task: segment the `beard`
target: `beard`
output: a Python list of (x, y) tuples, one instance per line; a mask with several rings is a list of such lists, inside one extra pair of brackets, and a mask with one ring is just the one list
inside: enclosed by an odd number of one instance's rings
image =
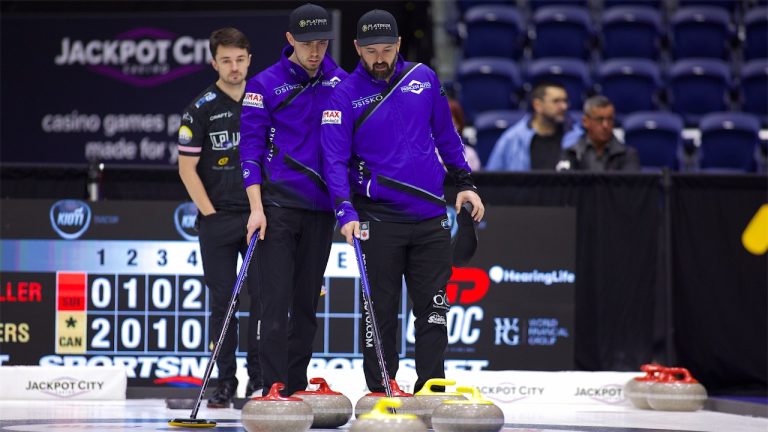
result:
[(384, 62), (375, 63), (370, 65), (367, 62), (363, 61), (364, 67), (375, 79), (380, 80), (385, 80), (393, 74), (397, 58), (389, 65)]

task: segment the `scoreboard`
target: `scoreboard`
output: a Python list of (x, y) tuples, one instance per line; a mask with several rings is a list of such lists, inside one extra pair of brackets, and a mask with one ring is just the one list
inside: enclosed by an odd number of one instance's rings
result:
[[(0, 212), (0, 365), (92, 365), (125, 366), (131, 386), (198, 384), (208, 362), (212, 341), (218, 337), (208, 331), (209, 303), (195, 229), (196, 209), (192, 203), (153, 201), (86, 202), (77, 200), (4, 200)], [(575, 211), (571, 208), (489, 206), (486, 220), (480, 227), (480, 247), (469, 268), (454, 268), (445, 299), (436, 300), (449, 302), (447, 368), (470, 370), (491, 369), (567, 370), (573, 368), (573, 295), (575, 279)], [(358, 274), (353, 249), (336, 236), (327, 267), (318, 312), (319, 329), (314, 345), (312, 368), (352, 368), (361, 361), (359, 333), (362, 312)], [(401, 367), (413, 367), (414, 343), (413, 318), (404, 285), (399, 314)], [(239, 362), (244, 365), (249, 315), (247, 290), (242, 290), (239, 315), (240, 330)], [(456, 217), (448, 208), (449, 218)]]

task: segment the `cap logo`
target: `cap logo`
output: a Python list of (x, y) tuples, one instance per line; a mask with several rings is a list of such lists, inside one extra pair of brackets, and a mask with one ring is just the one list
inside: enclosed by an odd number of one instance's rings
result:
[(317, 26), (319, 25), (324, 26), (328, 24), (328, 20), (323, 18), (316, 18), (318, 19), (306, 20), (300, 20), (299, 23), (299, 27), (303, 28), (306, 27), (313, 26)]
[(391, 24), (387, 23), (378, 23), (374, 24), (366, 24), (362, 26), (362, 31), (365, 32), (371, 31), (382, 30), (391, 31)]

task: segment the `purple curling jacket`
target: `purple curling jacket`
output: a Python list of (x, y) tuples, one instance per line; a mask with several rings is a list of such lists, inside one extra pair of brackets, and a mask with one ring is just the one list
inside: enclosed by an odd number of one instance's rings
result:
[(262, 184), (262, 205), (305, 209), (319, 211), (329, 211), (333, 209), (325, 183), (320, 174), (321, 161), (319, 132), (322, 107), (337, 84), (349, 75), (336, 64), (328, 54), (324, 57), (317, 75), (311, 79), (301, 67), (288, 59), (294, 50), (290, 45), (283, 49), (281, 60), (248, 80), (242, 105), (241, 124), (240, 159), (244, 186)]
[[(323, 154), (323, 171), (340, 226), (354, 220), (376, 220), (394, 222), (416, 222), (443, 215), (447, 212), (443, 188), (447, 168), (457, 185), (459, 191), (474, 189), (469, 167), (463, 153), (463, 144), (453, 125), (449, 107), (435, 72), (423, 64), (417, 64), (385, 98), (381, 95), (389, 85), (386, 81), (374, 79), (365, 69), (361, 62), (348, 78), (338, 85), (322, 114), (321, 138)], [(399, 80), (403, 71), (412, 64), (399, 56), (391, 83)], [(378, 99), (384, 99), (357, 129), (356, 122), (370, 104)], [(445, 163), (445, 169), (437, 157), (436, 148)]]

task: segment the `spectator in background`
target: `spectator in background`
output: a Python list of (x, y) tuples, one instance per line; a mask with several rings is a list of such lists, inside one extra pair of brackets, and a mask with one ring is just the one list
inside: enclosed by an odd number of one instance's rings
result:
[[(465, 128), (464, 114), (463, 110), (459, 102), (454, 99), (449, 99), (448, 101), (452, 119), (454, 126), (461, 137), (464, 138), (463, 134), (464, 126)], [(481, 169), (481, 164), (478, 155), (473, 146), (467, 145), (465, 142), (464, 149), (465, 158), (472, 172), (475, 172)]]
[(528, 114), (504, 132), (494, 146), (485, 169), (489, 171), (509, 171), (554, 170), (560, 160), (562, 150), (574, 144), (582, 133), (581, 127), (570, 119), (567, 113), (568, 107), (568, 99), (566, 89), (560, 84), (546, 82), (536, 85), (530, 94), (532, 114)]
[(615, 110), (611, 101), (606, 96), (598, 95), (590, 98), (584, 103), (582, 122), (585, 132), (576, 144), (564, 150), (562, 158), (557, 167), (558, 171), (568, 170), (601, 172), (606, 171), (640, 171), (640, 162), (637, 150), (622, 143), (613, 133), (613, 129), (615, 118)]

